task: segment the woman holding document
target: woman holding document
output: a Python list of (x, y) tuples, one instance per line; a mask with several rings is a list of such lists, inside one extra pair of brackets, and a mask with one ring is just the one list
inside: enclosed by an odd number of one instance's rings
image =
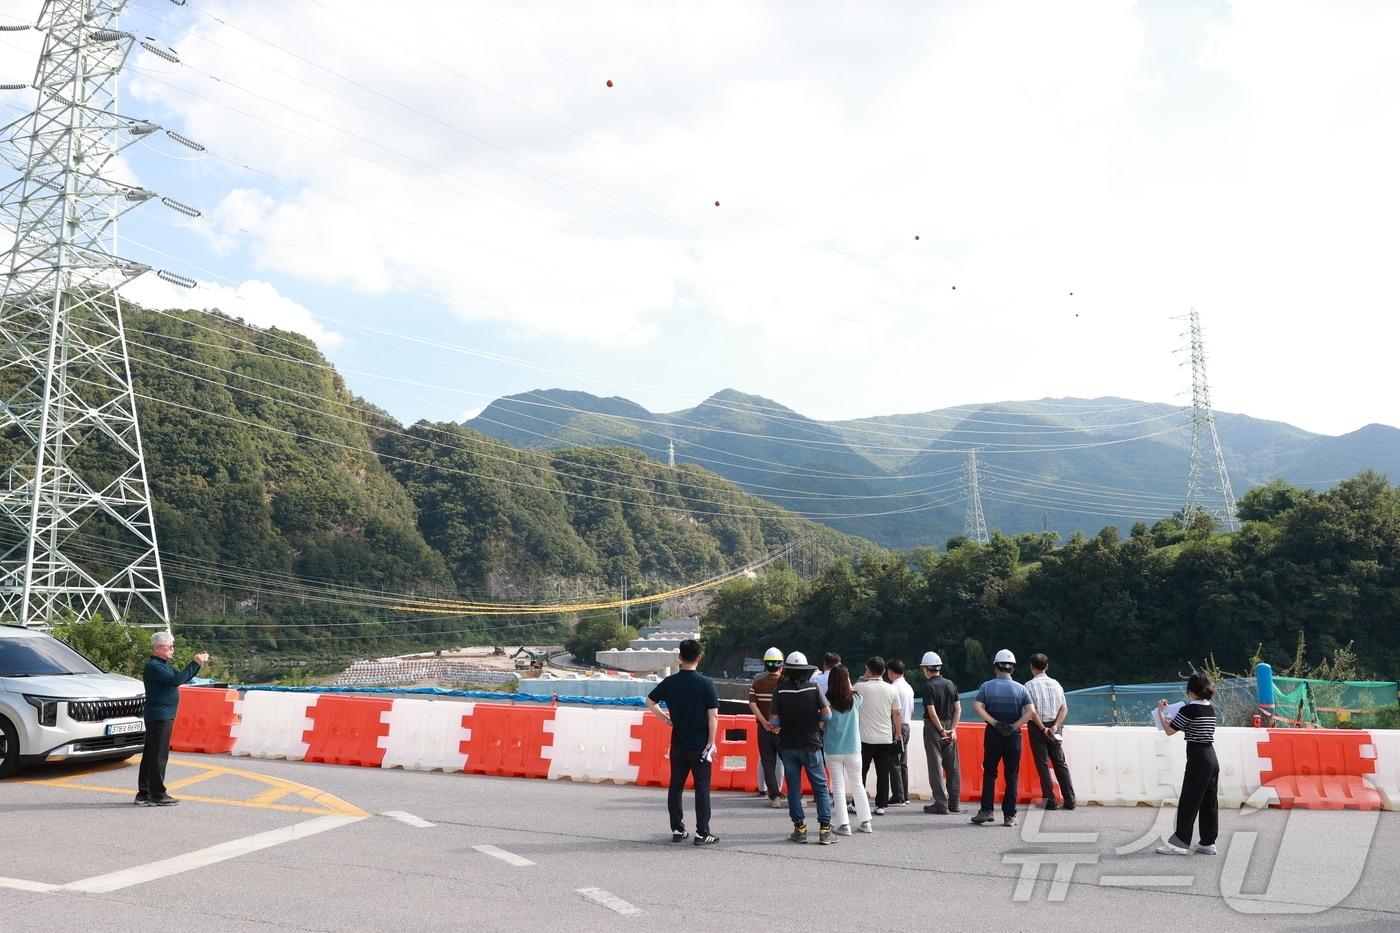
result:
[[(1213, 745), (1216, 717), (1212, 703), (1213, 687), (1209, 678), (1197, 672), (1188, 679), (1187, 687), (1188, 701), (1171, 713), (1166, 699), (1159, 700), (1156, 718), (1166, 734), (1185, 733), (1187, 759), (1174, 834), (1155, 850), (1158, 854), (1187, 855), (1193, 852), (1215, 855), (1218, 830), (1217, 793), (1219, 766)], [(1199, 820), (1199, 841), (1192, 845), (1193, 826)]]

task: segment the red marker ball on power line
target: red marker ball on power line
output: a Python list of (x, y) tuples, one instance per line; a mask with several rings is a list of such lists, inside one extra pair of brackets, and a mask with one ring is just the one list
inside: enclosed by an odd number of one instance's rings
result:
[(609, 78), (606, 82), (606, 86), (611, 89), (614, 85), (614, 82), (610, 79)]
[(916, 241), (920, 240), (920, 236), (919, 235), (915, 235), (914, 238)]

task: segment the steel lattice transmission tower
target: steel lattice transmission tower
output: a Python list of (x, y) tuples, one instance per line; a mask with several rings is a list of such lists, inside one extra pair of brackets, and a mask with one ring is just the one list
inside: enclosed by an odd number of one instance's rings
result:
[(964, 536), (980, 544), (988, 544), (989, 537), (980, 494), (980, 477), (976, 450), (969, 450), (964, 472), (968, 493), (968, 503), (964, 528)]
[[(117, 28), (124, 0), (46, 0), (36, 28), (46, 35), (33, 84), (38, 97), (34, 111), (0, 130), (0, 155), (19, 176), (0, 189), (0, 219), (15, 238), (5, 258), (0, 320), (0, 461), (7, 464), (0, 486), (0, 617), (38, 627), (70, 612), (84, 618), (100, 610), (115, 619), (168, 627), (169, 616), (117, 288), (150, 268), (115, 255), (116, 218), (157, 195), (111, 177), (119, 152), (160, 128), (146, 121), (123, 117), (117, 110), (117, 78), (137, 38)], [(169, 198), (165, 205), (194, 217), (198, 212)], [(173, 54), (142, 41), (144, 48), (173, 61)], [(187, 286), (194, 282), (163, 271), (160, 277)], [(177, 142), (197, 146), (174, 132)]]
[(1207, 513), (1228, 531), (1237, 528), (1236, 503), (1219, 439), (1210, 397), (1203, 337), (1198, 312), (1193, 309), (1187, 314), (1192, 373), (1192, 430), (1187, 488), (1184, 511), (1187, 517), (1198, 511)]

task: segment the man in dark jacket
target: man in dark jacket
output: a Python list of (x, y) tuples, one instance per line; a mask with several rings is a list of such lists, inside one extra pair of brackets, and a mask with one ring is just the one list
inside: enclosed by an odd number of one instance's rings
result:
[(144, 707), (145, 741), (139, 771), (138, 792), (133, 803), (139, 806), (170, 806), (180, 802), (167, 794), (164, 781), (173, 726), (179, 703), (179, 685), (190, 682), (209, 659), (208, 652), (197, 654), (194, 661), (178, 671), (171, 662), (174, 652), (174, 637), (168, 632), (156, 632), (151, 637), (151, 655), (143, 671), (146, 698)]

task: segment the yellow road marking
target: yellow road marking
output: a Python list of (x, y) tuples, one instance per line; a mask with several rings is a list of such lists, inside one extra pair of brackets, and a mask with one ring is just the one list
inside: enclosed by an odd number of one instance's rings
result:
[(275, 803), (287, 795), (290, 791), (286, 788), (278, 786), (274, 786), (258, 794), (249, 800), (249, 804), (266, 804)]
[(221, 776), (220, 772), (211, 770), (207, 770), (200, 773), (173, 781), (166, 783), (167, 790), (173, 790), (185, 788), (194, 784), (213, 779)]
[[(267, 788), (247, 799), (185, 795), (180, 798), (187, 801), (297, 813), (367, 817), (369, 813), (328, 792), (298, 782), (237, 768), (186, 759), (170, 759), (173, 764), (200, 769), (199, 774), (178, 780), (167, 786), (172, 789), (221, 776), (231, 776), (251, 780)], [(78, 783), (79, 779), (98, 772), (95, 770), (55, 779), (27, 778), (17, 782), (110, 794), (133, 795), (132, 788), (106, 786)], [(289, 795), (294, 795), (314, 806), (302, 806), (277, 802)]]

